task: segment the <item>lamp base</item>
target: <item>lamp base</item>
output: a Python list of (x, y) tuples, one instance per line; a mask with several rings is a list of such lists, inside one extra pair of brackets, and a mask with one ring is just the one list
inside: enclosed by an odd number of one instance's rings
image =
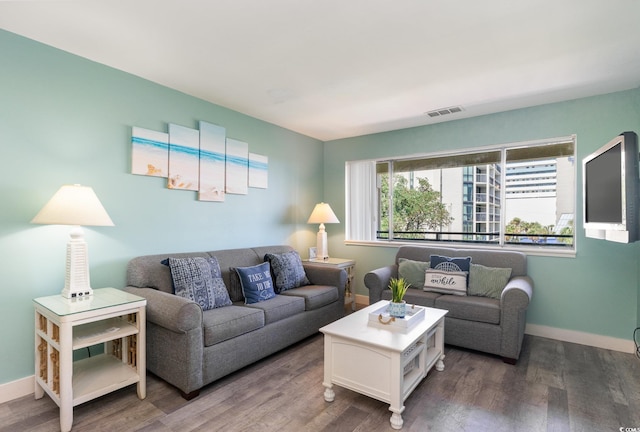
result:
[(328, 247), (327, 234), (324, 227), (324, 224), (321, 224), (319, 230), (317, 234), (316, 259), (325, 259), (329, 258), (328, 251)]
[(70, 299), (83, 297), (92, 295), (93, 291), (90, 285), (90, 281), (88, 261), (88, 252), (87, 245), (84, 239), (84, 234), (81, 226), (74, 226), (70, 234), (70, 239), (67, 244), (66, 264), (65, 285), (61, 293), (62, 297)]

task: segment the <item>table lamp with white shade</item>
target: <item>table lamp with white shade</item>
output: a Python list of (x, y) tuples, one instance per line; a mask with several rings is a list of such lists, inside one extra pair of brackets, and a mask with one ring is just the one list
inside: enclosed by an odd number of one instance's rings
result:
[(340, 222), (331, 208), (329, 204), (323, 202), (316, 204), (316, 205), (309, 218), (307, 223), (318, 223), (320, 224), (317, 236), (316, 259), (326, 259), (329, 257), (328, 252), (328, 246), (327, 235), (324, 224), (327, 223), (338, 223)]
[(90, 285), (89, 268), (87, 244), (84, 239), (84, 234), (81, 226), (115, 226), (91, 187), (76, 185), (63, 185), (33, 219), (31, 223), (41, 224), (72, 225), (73, 227), (70, 233), (70, 239), (67, 245), (65, 283), (61, 295), (66, 298), (77, 298), (91, 295), (93, 291)]

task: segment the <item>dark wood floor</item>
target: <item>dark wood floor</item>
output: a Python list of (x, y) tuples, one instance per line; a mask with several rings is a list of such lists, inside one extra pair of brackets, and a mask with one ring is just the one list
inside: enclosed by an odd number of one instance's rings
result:
[[(405, 431), (618, 431), (622, 428), (640, 428), (640, 360), (632, 355), (526, 335), (521, 357), (516, 366), (506, 365), (497, 357), (447, 346), (444, 372), (432, 371), (407, 400), (403, 414)], [(321, 335), (317, 335), (243, 370), (204, 388), (199, 397), (189, 402), (182, 399), (177, 390), (153, 376), (148, 376), (147, 398), (143, 401), (137, 399), (134, 385), (75, 408), (73, 432), (147, 431), (152, 432), (177, 431), (293, 431), (390, 431), (388, 405), (334, 385), (336, 397), (333, 403), (324, 402), (322, 385), (323, 341)], [(28, 396), (0, 405), (0, 431), (59, 431), (58, 407), (47, 396), (37, 401)]]

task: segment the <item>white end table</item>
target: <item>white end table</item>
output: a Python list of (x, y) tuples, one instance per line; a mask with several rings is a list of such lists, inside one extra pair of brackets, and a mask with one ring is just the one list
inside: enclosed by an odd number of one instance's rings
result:
[(348, 315), (320, 329), (324, 336), (324, 397), (327, 402), (332, 402), (335, 398), (335, 393), (331, 387), (335, 384), (390, 404), (391, 417), (390, 422), (393, 429), (401, 429), (403, 424), (404, 402), (433, 366), (439, 371), (444, 370), (444, 318), (448, 311), (434, 308), (425, 308), (425, 317), (407, 331), (383, 328), (369, 324), (369, 314), (382, 308), (389, 302), (383, 300), (372, 305)]
[[(146, 398), (145, 317), (146, 299), (114, 288), (94, 289), (92, 296), (76, 299), (69, 299), (56, 295), (34, 299), (35, 319), (35, 398), (40, 400), (46, 392), (60, 408), (60, 425), (63, 432), (70, 432), (73, 422), (73, 407), (126, 386), (137, 383), (137, 394), (140, 399)], [(104, 353), (73, 362), (73, 351), (98, 344), (104, 344)]]
[(356, 263), (355, 260), (349, 259), (329, 257), (325, 259), (319, 258), (312, 258), (305, 261), (314, 264), (323, 265), (340, 268), (345, 270), (347, 274), (347, 280), (345, 290), (345, 303), (350, 301), (352, 311), (356, 311), (356, 300), (353, 281), (355, 276), (355, 267)]

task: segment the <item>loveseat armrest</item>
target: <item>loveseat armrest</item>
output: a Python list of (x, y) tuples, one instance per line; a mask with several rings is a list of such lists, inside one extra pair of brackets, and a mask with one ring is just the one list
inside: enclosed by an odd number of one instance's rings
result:
[(365, 285), (369, 290), (369, 304), (374, 304), (382, 299), (382, 292), (387, 289), (391, 278), (398, 278), (398, 266), (394, 264), (376, 269), (369, 272), (365, 275), (364, 280)]
[(515, 276), (509, 280), (502, 293), (501, 298), (501, 308), (514, 309), (526, 309), (531, 301), (533, 288), (533, 280), (528, 276)]
[(151, 288), (142, 288), (127, 286), (124, 290), (130, 293), (147, 299), (146, 314), (147, 320), (160, 326), (177, 333), (185, 333), (191, 330), (202, 328), (202, 309), (198, 304), (188, 299)]
[(347, 274), (345, 270), (340, 268), (327, 266), (310, 264), (304, 263), (303, 266), (307, 277), (312, 285), (320, 285), (333, 286), (337, 287), (340, 293), (341, 297), (344, 297), (344, 293), (347, 279)]
[(519, 357), (522, 345), (526, 323), (526, 312), (532, 297), (533, 285), (533, 280), (527, 276), (516, 276), (509, 281), (502, 293), (500, 302), (502, 335), (501, 346), (501, 355), (506, 362), (514, 364)]

